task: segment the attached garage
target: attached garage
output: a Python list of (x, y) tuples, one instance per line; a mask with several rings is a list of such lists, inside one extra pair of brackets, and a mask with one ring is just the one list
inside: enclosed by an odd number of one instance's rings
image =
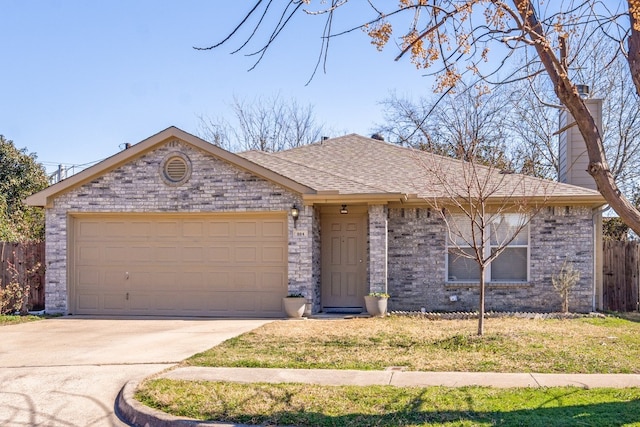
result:
[(186, 214), (79, 214), (70, 216), (69, 259), (71, 263), (69, 282), (69, 312), (77, 314), (108, 315), (213, 316), (256, 317), (282, 317), (282, 298), (287, 292), (287, 213), (238, 213)]

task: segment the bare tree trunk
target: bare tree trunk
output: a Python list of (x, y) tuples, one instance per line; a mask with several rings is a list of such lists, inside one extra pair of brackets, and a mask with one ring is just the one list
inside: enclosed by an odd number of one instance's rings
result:
[(636, 93), (640, 96), (640, 12), (638, 9), (637, 2), (632, 0), (628, 0), (630, 25), (630, 34), (628, 42), (628, 56), (627, 58), (633, 82), (636, 88)]
[(480, 266), (480, 273), (479, 296), (478, 324), (478, 328), (477, 335), (482, 337), (484, 333), (484, 325), (485, 303), (485, 270), (483, 266)]
[[(601, 136), (593, 118), (579, 94), (575, 86), (568, 77), (568, 71), (563, 68), (563, 64), (554, 54), (548, 42), (544, 36), (544, 31), (536, 15), (530, 0), (513, 0), (523, 20), (526, 32), (530, 37), (542, 63), (553, 84), (555, 92), (561, 102), (569, 111), (574, 118), (586, 144), (589, 161), (588, 172), (594, 179), (599, 191), (610, 205), (623, 220), (628, 225), (637, 233), (640, 233), (640, 213), (621, 192), (615, 182), (606, 160)], [(637, 80), (634, 74), (634, 83)]]

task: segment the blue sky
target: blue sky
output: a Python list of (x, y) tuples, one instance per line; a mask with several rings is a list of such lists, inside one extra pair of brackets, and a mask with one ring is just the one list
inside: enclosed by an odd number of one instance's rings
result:
[(197, 135), (200, 116), (231, 116), (229, 106), (235, 96), (246, 100), (277, 95), (315, 106), (316, 119), (338, 134), (355, 132), (366, 135), (383, 119), (379, 103), (393, 91), (401, 95), (429, 96), (432, 82), (406, 60), (393, 62), (394, 46), (389, 46), (382, 54), (369, 44), (369, 38), (359, 30), (343, 37), (332, 44), (327, 74), (319, 73), (309, 86), (305, 85), (313, 69), (319, 50), (322, 19), (303, 16), (292, 24), (255, 70), (248, 72), (255, 59), (228, 53), (241, 42), (241, 37), (214, 51), (195, 51), (191, 46), (206, 46), (220, 40), (240, 21), (253, 1), (131, 1), (114, 0), (102, 2), (69, 0), (34, 1), (0, 0), (0, 15), (3, 21), (3, 33), (0, 44), (3, 65), (0, 71), (0, 134), (36, 155), (51, 171), (56, 163), (81, 164), (105, 158), (119, 151), (121, 144), (138, 142), (172, 125)]

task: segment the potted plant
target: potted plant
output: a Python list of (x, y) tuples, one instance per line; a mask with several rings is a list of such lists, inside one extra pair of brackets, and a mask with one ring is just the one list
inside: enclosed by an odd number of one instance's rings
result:
[(365, 296), (365, 303), (368, 314), (374, 317), (384, 317), (387, 312), (387, 303), (390, 296), (386, 293), (382, 292), (372, 292)]
[(283, 303), (285, 312), (288, 317), (293, 318), (301, 318), (304, 314), (306, 303), (306, 299), (303, 294), (297, 293), (291, 293), (283, 298)]

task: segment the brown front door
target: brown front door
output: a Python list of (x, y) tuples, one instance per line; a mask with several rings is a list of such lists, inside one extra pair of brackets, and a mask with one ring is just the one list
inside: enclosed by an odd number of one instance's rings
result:
[(324, 311), (357, 311), (363, 307), (366, 284), (366, 210), (358, 212), (353, 207), (347, 215), (323, 214), (321, 223), (322, 267), (322, 303)]

